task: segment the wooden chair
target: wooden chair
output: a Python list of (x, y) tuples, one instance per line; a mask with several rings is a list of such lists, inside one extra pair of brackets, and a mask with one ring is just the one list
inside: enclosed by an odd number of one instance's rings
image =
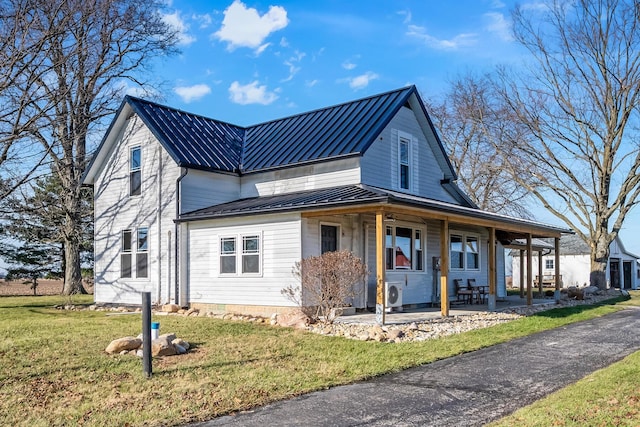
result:
[(455, 288), (458, 302), (462, 301), (463, 303), (468, 304), (472, 304), (473, 300), (473, 291), (467, 286), (466, 288), (463, 284), (463, 279), (454, 279)]
[(476, 285), (476, 279), (467, 279), (468, 288), (472, 290), (475, 295), (478, 304), (484, 304), (487, 297), (487, 287), (482, 285)]

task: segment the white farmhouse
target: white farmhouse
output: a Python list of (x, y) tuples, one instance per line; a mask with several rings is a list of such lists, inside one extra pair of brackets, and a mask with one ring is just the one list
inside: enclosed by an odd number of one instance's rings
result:
[(411, 86), (362, 99), (248, 127), (240, 127), (132, 97), (125, 98), (85, 174), (84, 183), (95, 187), (95, 299), (97, 303), (140, 304), (142, 292), (150, 292), (157, 303), (173, 302), (185, 306), (264, 314), (290, 309), (294, 305), (280, 291), (295, 282), (291, 267), (303, 258), (338, 249), (348, 249), (364, 259), (371, 273), (354, 307), (363, 309), (382, 304), (386, 282), (396, 289), (394, 305), (415, 307), (437, 303), (446, 315), (449, 301), (458, 299), (456, 285), (472, 279), (487, 287), (489, 305), (505, 294), (503, 244), (518, 238), (542, 237), (559, 239), (565, 229), (479, 210), (456, 185), (457, 177), (415, 87)]

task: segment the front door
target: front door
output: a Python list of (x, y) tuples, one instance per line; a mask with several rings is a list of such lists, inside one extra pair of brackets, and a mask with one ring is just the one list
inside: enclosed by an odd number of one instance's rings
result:
[(321, 227), (321, 254), (338, 250), (338, 226), (328, 225), (323, 224)]

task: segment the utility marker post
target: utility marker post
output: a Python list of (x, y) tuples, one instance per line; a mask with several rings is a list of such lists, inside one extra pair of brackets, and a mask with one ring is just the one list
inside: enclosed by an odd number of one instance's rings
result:
[(152, 374), (151, 340), (151, 292), (142, 292), (142, 320), (143, 342), (143, 368), (146, 378), (151, 378)]

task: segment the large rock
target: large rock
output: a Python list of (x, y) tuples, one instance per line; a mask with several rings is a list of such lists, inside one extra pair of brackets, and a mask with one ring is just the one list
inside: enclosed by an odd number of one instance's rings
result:
[(310, 322), (309, 318), (305, 314), (298, 310), (293, 312), (287, 313), (282, 313), (277, 315), (277, 321), (278, 325), (285, 327), (292, 327), (300, 329), (304, 329), (308, 326)]
[(181, 307), (175, 304), (166, 304), (162, 306), (162, 312), (171, 313), (177, 313), (181, 308)]
[(582, 289), (584, 296), (591, 296), (596, 294), (599, 292), (599, 288), (596, 286), (589, 286)]
[(134, 350), (139, 348), (142, 344), (142, 340), (134, 337), (124, 337), (112, 341), (105, 350), (109, 354), (115, 354), (124, 351)]
[(185, 349), (186, 350), (188, 350), (190, 348), (190, 344), (184, 340), (180, 338), (175, 338), (177, 339), (172, 340), (172, 344), (175, 345), (179, 345)]
[(162, 356), (170, 356), (174, 355), (178, 353), (174, 345), (168, 340), (166, 336), (162, 336), (153, 340), (152, 343), (151, 352), (153, 357)]

